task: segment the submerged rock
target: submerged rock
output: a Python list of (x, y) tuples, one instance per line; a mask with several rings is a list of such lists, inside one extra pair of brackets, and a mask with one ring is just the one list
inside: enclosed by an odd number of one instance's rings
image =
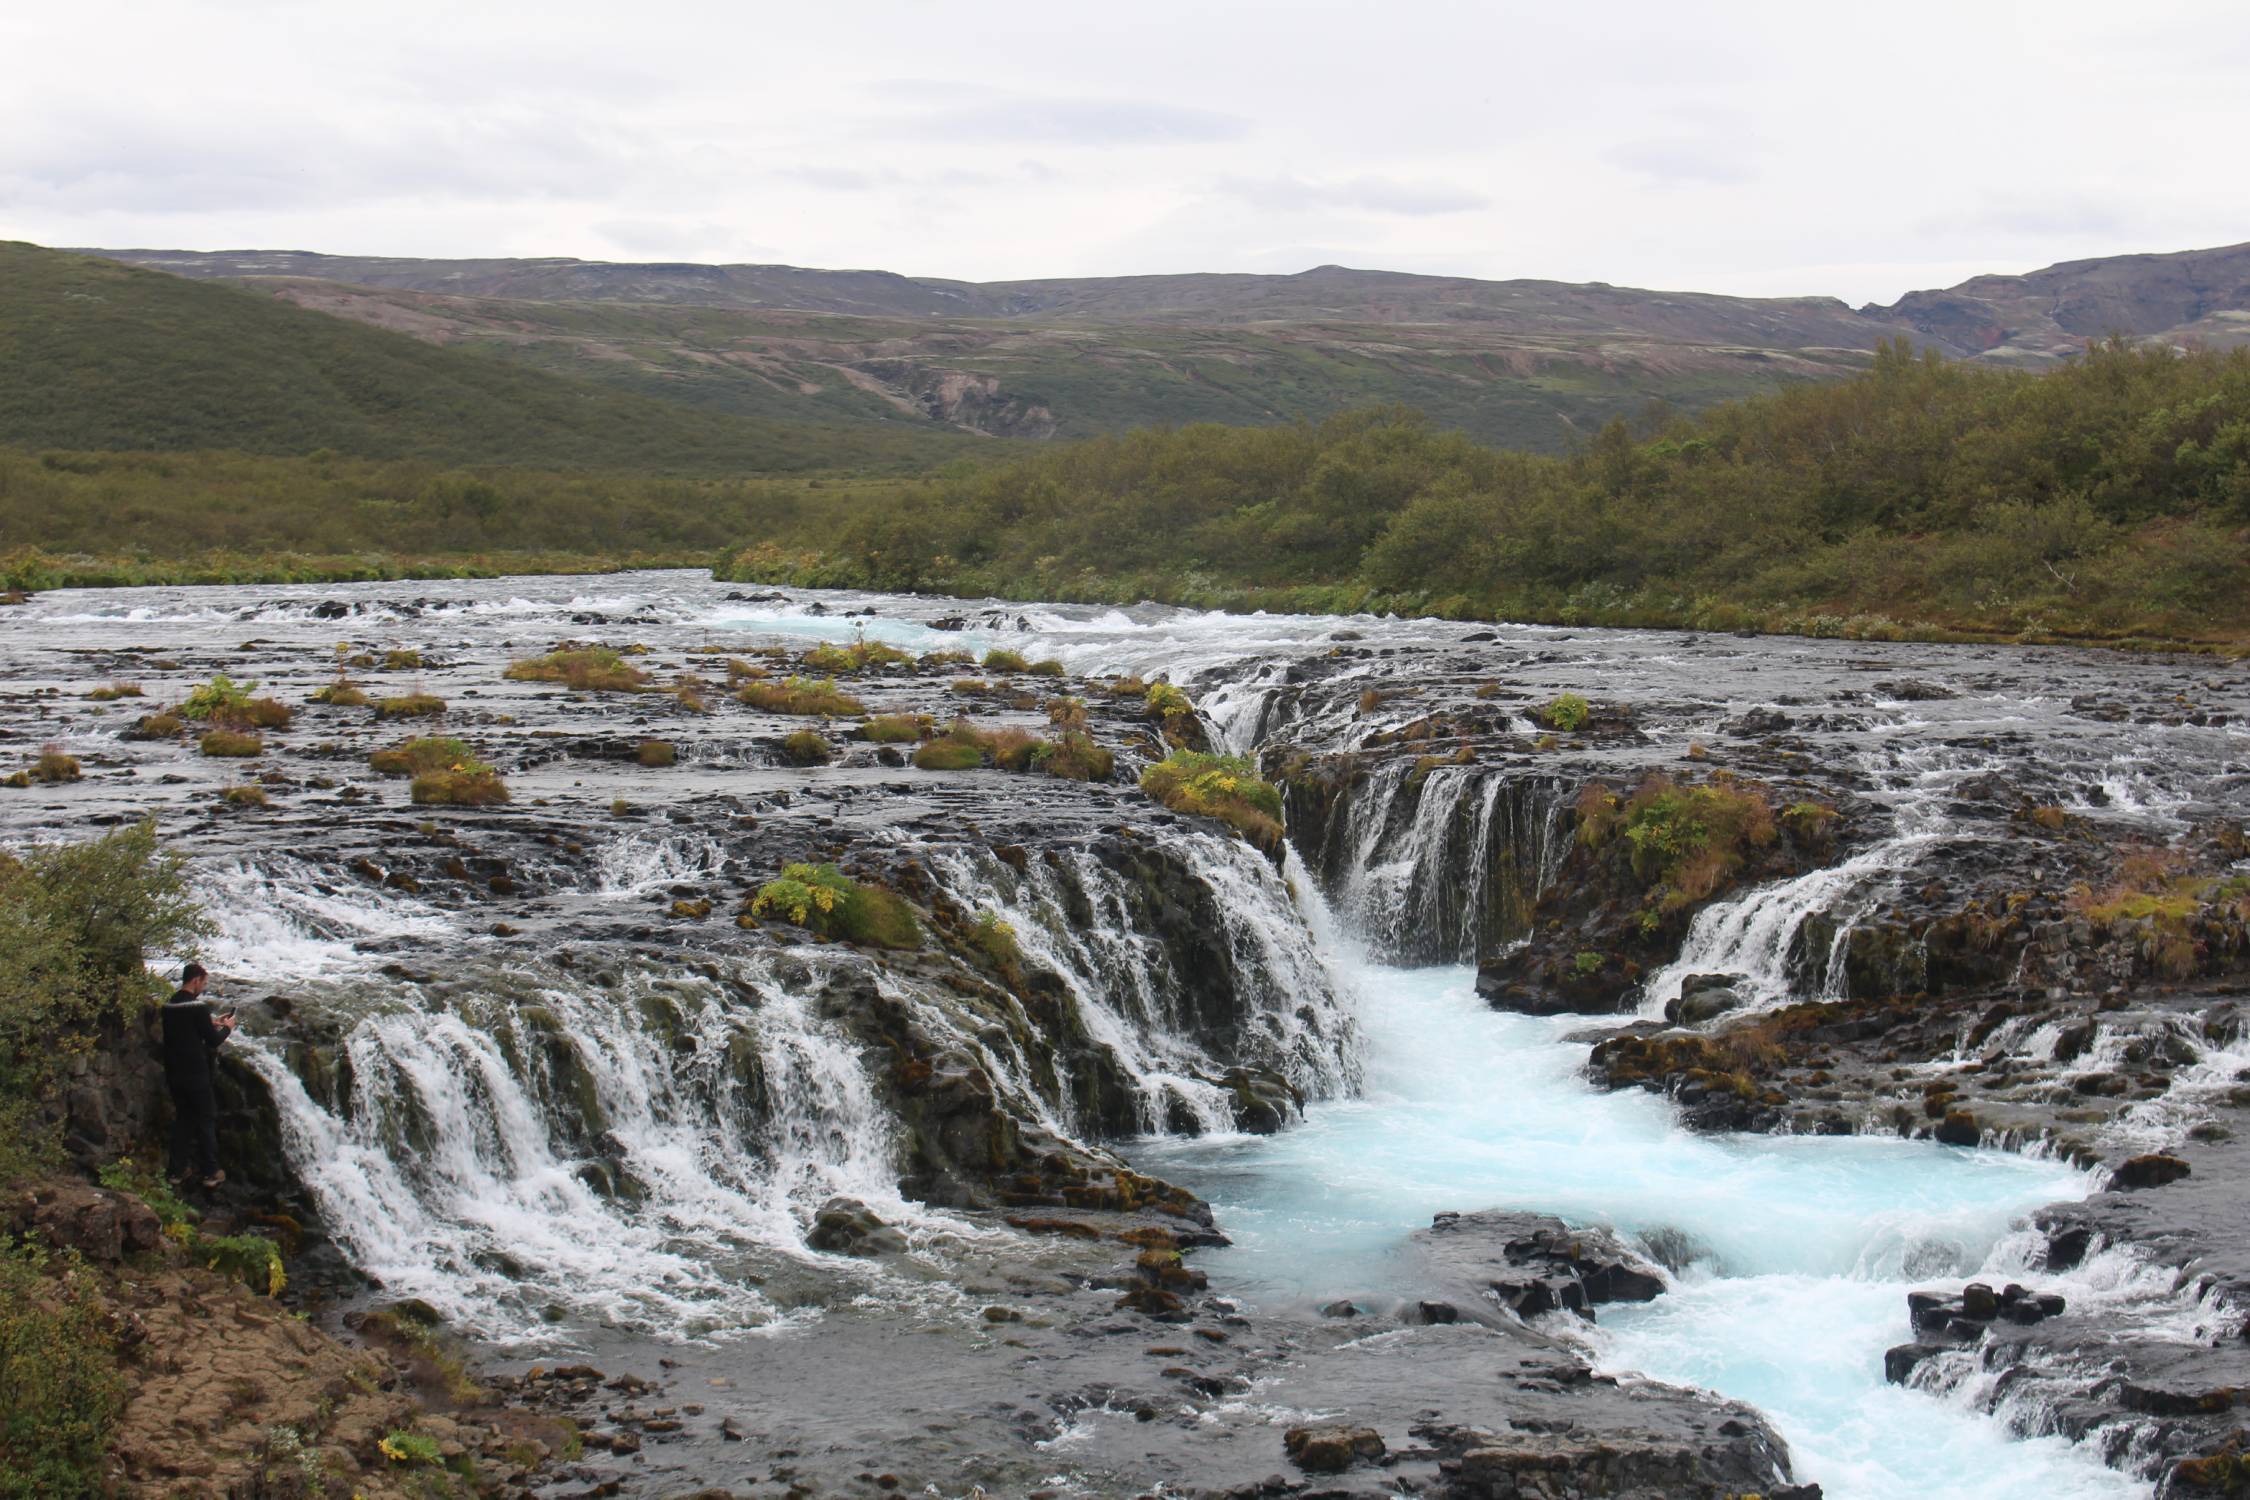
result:
[(908, 1249), (908, 1241), (902, 1232), (890, 1226), (865, 1205), (856, 1199), (837, 1197), (829, 1200), (817, 1211), (813, 1225), (806, 1237), (806, 1244), (814, 1250), (866, 1257), (902, 1253)]

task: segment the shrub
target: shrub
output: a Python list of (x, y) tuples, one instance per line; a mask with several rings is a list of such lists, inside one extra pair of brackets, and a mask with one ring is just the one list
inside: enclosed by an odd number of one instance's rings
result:
[(0, 1181), (39, 1162), (53, 1142), (33, 1107), (69, 1059), (87, 1049), (96, 1035), (141, 1013), (155, 996), (142, 966), (144, 951), (186, 952), (207, 927), (190, 895), (180, 861), (158, 845), (153, 823), (143, 822), (90, 840), (30, 847), (19, 858), (0, 853)]
[(564, 647), (545, 655), (515, 661), (506, 669), (505, 676), (509, 680), (562, 682), (573, 691), (639, 692), (649, 684), (649, 673), (623, 660), (620, 653), (607, 647)]
[(368, 695), (340, 672), (335, 680), (310, 694), (308, 701), (342, 707), (353, 707), (366, 706), (370, 701)]
[(926, 653), (919, 658), (917, 664), (919, 669), (936, 670), (956, 666), (973, 664), (976, 659), (973, 654), (963, 650), (949, 648)]
[(829, 763), (834, 757), (834, 750), (826, 738), (815, 730), (805, 729), (790, 734), (782, 741), (782, 756), (787, 763), (799, 767), (809, 767)]
[(1059, 677), (1065, 675), (1065, 666), (1057, 659), (1042, 659), (1029, 664), (1023, 669), (1031, 675), (1046, 677)]
[(424, 662), (418, 650), (408, 649), (394, 649), (386, 652), (381, 663), (382, 669), (386, 671), (417, 671), (422, 669)]
[(1591, 717), (1591, 708), (1586, 699), (1574, 693), (1565, 693), (1557, 697), (1538, 711), (1539, 722), (1550, 728), (1572, 733), (1581, 728)]
[(1142, 789), (1174, 811), (1218, 818), (1237, 829), (1261, 849), (1272, 852), (1280, 848), (1282, 836), (1280, 793), (1276, 787), (1258, 776), (1255, 766), (1245, 757), (1176, 750), (1163, 761), (1147, 768), (1140, 779)]
[(801, 863), (787, 866), (779, 878), (764, 885), (753, 899), (750, 910), (753, 916), (770, 915), (822, 934), (890, 948), (911, 948), (919, 945), (920, 927), (910, 907), (892, 893), (851, 880), (834, 865)]
[(41, 1253), (0, 1248), (0, 1495), (12, 1500), (105, 1493), (99, 1470), (128, 1389), (113, 1352), (117, 1340), (106, 1312), (82, 1277), (49, 1275)]
[(737, 694), (738, 701), (750, 707), (777, 714), (809, 716), (842, 716), (863, 714), (866, 708), (860, 700), (839, 690), (832, 678), (816, 682), (800, 676), (792, 676), (783, 682), (747, 681)]
[(395, 1464), (406, 1466), (435, 1466), (442, 1462), (443, 1455), (438, 1443), (430, 1437), (401, 1430), (394, 1430), (378, 1440), (377, 1448), (384, 1458)]
[(497, 771), (462, 747), (451, 759), (440, 762), (434, 746), (441, 743), (460, 747), (460, 741), (411, 741), (409, 761), (421, 760), (410, 786), (410, 800), (417, 805), (449, 805), (478, 806), (508, 803), (510, 795)]
[(126, 698), (139, 698), (143, 696), (142, 686), (138, 682), (113, 681), (90, 690), (86, 696), (90, 701), (105, 702)]
[(636, 759), (642, 767), (655, 768), (670, 767), (676, 763), (677, 756), (674, 744), (668, 740), (650, 739), (641, 742), (636, 751)]
[(1033, 765), (1038, 771), (1067, 780), (1090, 782), (1110, 780), (1114, 770), (1114, 754), (1096, 744), (1088, 734), (1078, 730), (1068, 730), (1054, 742), (1043, 742), (1033, 755)]
[(472, 750), (463, 740), (451, 737), (426, 737), (409, 740), (396, 747), (376, 750), (369, 755), (369, 768), (381, 774), (393, 776), (422, 774), (446, 769), (457, 763), (474, 759)]
[(417, 692), (411, 694), (383, 698), (375, 701), (376, 716), (378, 720), (440, 716), (447, 710), (444, 700), (426, 692)]
[(730, 686), (749, 680), (767, 678), (771, 673), (765, 668), (756, 666), (740, 658), (729, 658), (726, 662), (727, 677)]
[(269, 696), (250, 700), (243, 708), (239, 723), (258, 729), (285, 729), (294, 719), (293, 709)]
[(191, 1251), (206, 1267), (230, 1278), (265, 1296), (278, 1297), (287, 1285), (281, 1254), (274, 1242), (258, 1234), (244, 1234), (220, 1237), (193, 1236), (190, 1242)]
[(948, 691), (954, 694), (966, 696), (982, 694), (991, 691), (992, 685), (987, 681), (980, 679), (957, 679), (950, 683)]
[(176, 738), (184, 729), (184, 721), (176, 714), (169, 710), (141, 717), (131, 734), (131, 738), (148, 740)]
[(1030, 670), (1030, 664), (1022, 654), (1011, 650), (995, 648), (985, 652), (982, 663), (987, 670), (995, 672), (1023, 672)]
[(1160, 682), (1147, 686), (1144, 699), (1144, 710), (1148, 717), (1163, 719), (1168, 725), (1173, 721), (1192, 715), (1194, 711), (1193, 703), (1183, 690), (1168, 682)]
[(683, 707), (696, 714), (705, 714), (709, 712), (707, 694), (711, 685), (700, 677), (693, 674), (681, 674), (675, 681), (673, 692), (676, 699)]
[(225, 786), (220, 794), (223, 801), (232, 806), (263, 808), (269, 805), (268, 795), (262, 787), (253, 784)]
[(198, 721), (239, 722), (246, 713), (254, 683), (236, 683), (224, 674), (216, 674), (209, 681), (194, 688), (178, 711), (183, 717)]
[(906, 743), (919, 740), (930, 732), (930, 722), (925, 716), (901, 714), (871, 716), (862, 725), (860, 731), (861, 737), (874, 743)]
[(264, 748), (262, 737), (256, 734), (224, 729), (214, 729), (204, 734), (199, 741), (200, 752), (207, 757), (253, 757), (262, 753)]
[(1088, 708), (1084, 698), (1072, 696), (1061, 696), (1049, 700), (1045, 708), (1050, 724), (1063, 731), (1085, 731), (1088, 727)]

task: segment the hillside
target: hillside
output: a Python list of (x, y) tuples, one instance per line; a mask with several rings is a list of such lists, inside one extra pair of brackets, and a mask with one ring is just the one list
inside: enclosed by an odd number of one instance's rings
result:
[(2250, 337), (2250, 247), (2072, 263), (2019, 277), (1994, 276), (1856, 311), (1835, 298), (1744, 298), (1532, 280), (1496, 281), (1323, 267), (1288, 276), (1209, 274), (973, 283), (886, 273), (758, 265), (612, 264), (563, 259), (423, 260), (269, 252), (96, 251), (196, 279), (230, 278), (311, 309), (670, 400), (760, 419), (928, 424), (1009, 437), (1082, 437), (1151, 423), (1312, 421), (1368, 404), (1405, 403), (1488, 443), (1565, 452), (1609, 419), (1662, 403), (1687, 410), (1863, 369), (1877, 340), (1904, 334), (1943, 353), (2044, 368), (2107, 331), (2224, 344)]
[(917, 465), (940, 459), (955, 446), (925, 426), (869, 422), (848, 429), (709, 412), (312, 312), (229, 285), (199, 282), (20, 243), (0, 242), (0, 444), (80, 450), (229, 450), (299, 455), (321, 449), (368, 458), (700, 473)]

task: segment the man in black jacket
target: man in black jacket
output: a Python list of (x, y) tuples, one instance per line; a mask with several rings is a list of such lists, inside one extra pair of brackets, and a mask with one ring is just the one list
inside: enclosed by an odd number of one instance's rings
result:
[(192, 1176), (207, 1188), (215, 1188), (226, 1180), (217, 1160), (213, 1059), (217, 1050), (235, 1030), (236, 1018), (231, 1010), (215, 1016), (203, 995), (208, 982), (206, 969), (192, 961), (183, 968), (181, 987), (163, 1007), (162, 1040), (165, 1073), (176, 1115), (170, 1150), (171, 1173), (175, 1179)]

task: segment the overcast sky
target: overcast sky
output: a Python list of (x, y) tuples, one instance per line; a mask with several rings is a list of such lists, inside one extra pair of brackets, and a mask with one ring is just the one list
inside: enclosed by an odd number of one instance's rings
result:
[(765, 261), (982, 279), (1215, 270), (1290, 272), (1325, 263), (1494, 277), (1529, 276), (1755, 294), (1829, 293), (1857, 302), (2074, 257), (2250, 241), (2250, 7), (2233, 0), (1698, 3), (1694, 0), (1561, 4), (1229, 0), (941, 4), (875, 0), (316, 4), (247, 0), (70, 5), (0, 4), (0, 236), (70, 246), (305, 249), (360, 254)]

